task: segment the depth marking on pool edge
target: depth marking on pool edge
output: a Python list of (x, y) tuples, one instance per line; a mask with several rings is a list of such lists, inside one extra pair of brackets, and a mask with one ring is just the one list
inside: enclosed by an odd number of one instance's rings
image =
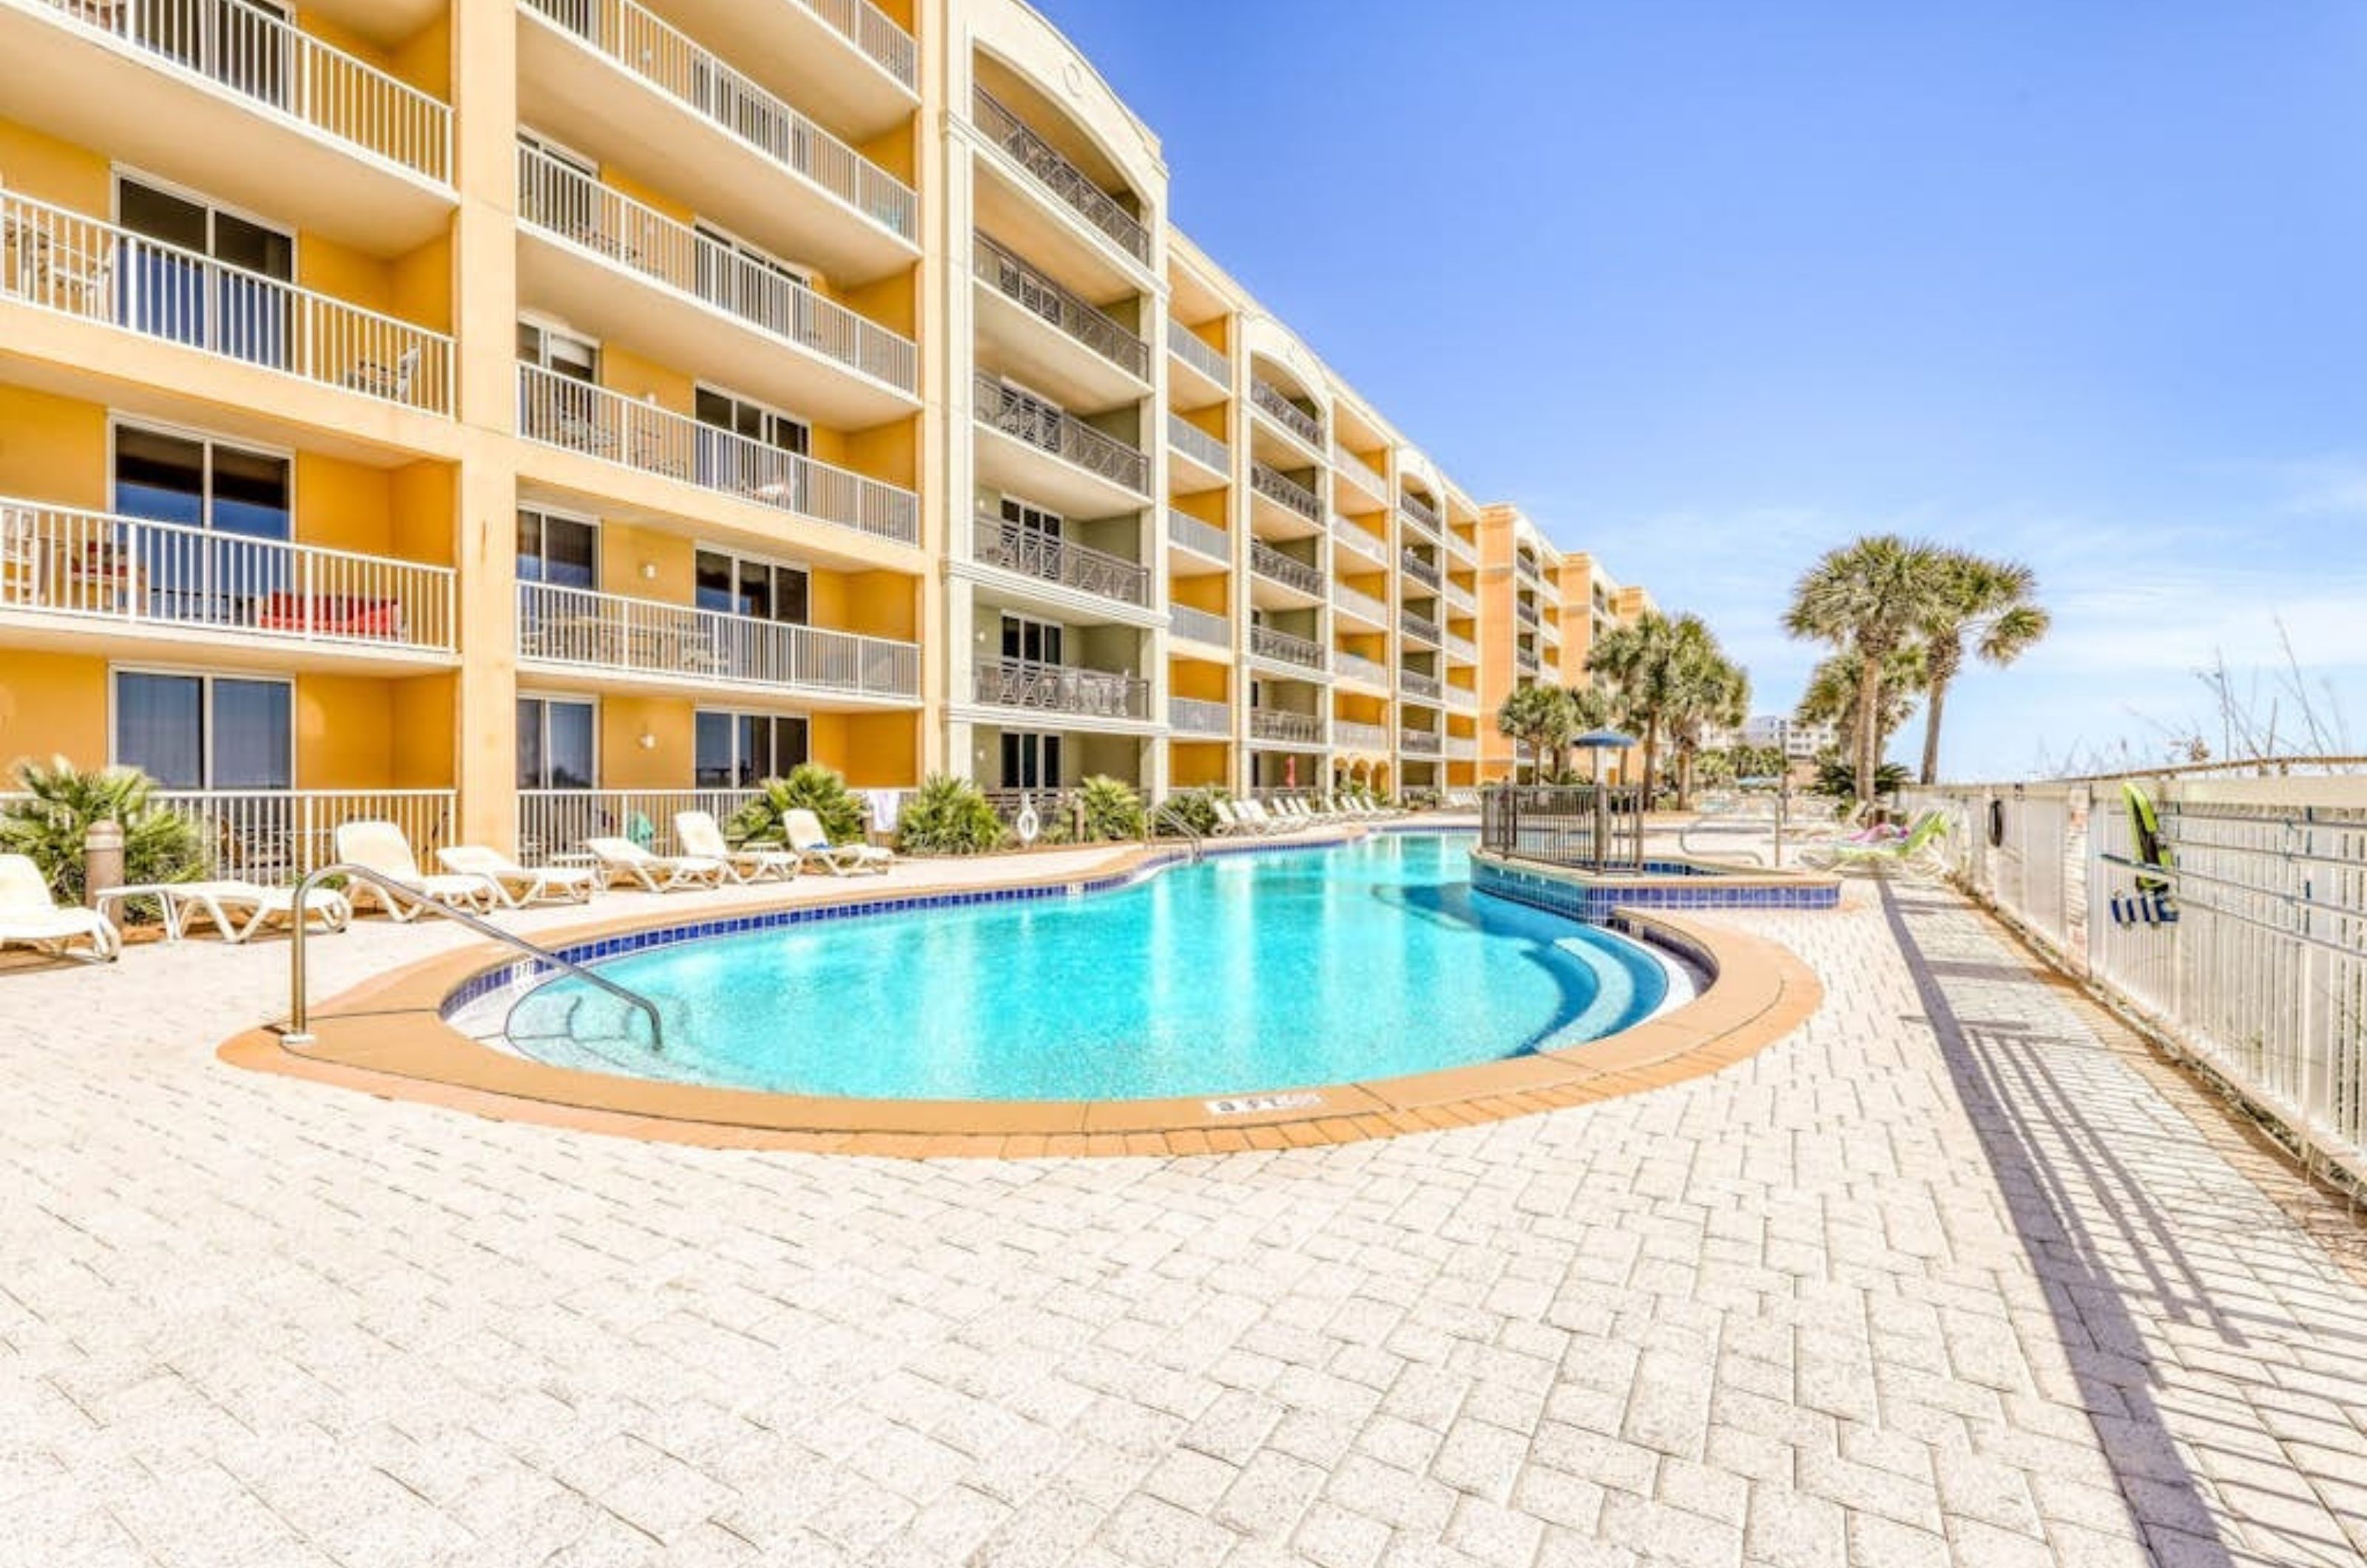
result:
[(1234, 1115), (1308, 1109), (1323, 1104), (1323, 1096), (1316, 1091), (1287, 1094), (1260, 1095), (1205, 1100), (1207, 1111), (1212, 1115)]

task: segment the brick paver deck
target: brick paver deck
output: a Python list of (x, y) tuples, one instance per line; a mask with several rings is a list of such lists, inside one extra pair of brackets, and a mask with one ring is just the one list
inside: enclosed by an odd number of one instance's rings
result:
[[(1720, 1075), (1640, 1097), (1455, 1133), (1225, 1159), (912, 1163), (687, 1149), (482, 1121), (221, 1066), (210, 1045), (275, 1009), (283, 953), (140, 950), (113, 970), (0, 975), (0, 1562), (298, 1563), (1501, 1564), (2336, 1564), (2367, 1551), (2367, 1290), (2352, 1229), (1942, 892), (1855, 886), (1842, 914), (1732, 918), (1795, 946), (1827, 979), (1829, 1006), (1797, 1035)], [(324, 988), (459, 936), (378, 925), (321, 945)]]

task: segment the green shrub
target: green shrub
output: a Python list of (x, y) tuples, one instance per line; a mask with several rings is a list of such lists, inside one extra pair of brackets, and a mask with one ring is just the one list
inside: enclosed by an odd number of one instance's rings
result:
[(865, 805), (846, 789), (842, 774), (821, 764), (809, 761), (796, 766), (787, 777), (763, 780), (759, 795), (736, 812), (726, 828), (727, 836), (734, 841), (779, 839), (782, 835), (781, 824), (789, 811), (801, 808), (813, 811), (832, 844), (860, 842), (865, 839)]
[(1193, 833), (1205, 838), (1215, 834), (1218, 827), (1216, 807), (1217, 802), (1229, 798), (1224, 790), (1215, 786), (1200, 786), (1173, 794), (1168, 797), (1154, 826), (1161, 835), (1174, 836), (1179, 819)]
[(1142, 798), (1131, 785), (1105, 774), (1085, 778), (1076, 797), (1084, 837), (1088, 840), (1138, 840), (1144, 836), (1145, 818)]
[(970, 781), (940, 773), (927, 778), (900, 812), (898, 848), (904, 852), (918, 854), (961, 855), (991, 852), (1001, 845), (1006, 830), (984, 795)]
[[(1835, 756), (1819, 759), (1813, 793), (1844, 801), (1853, 800), (1857, 792), (1854, 765)], [(1885, 761), (1875, 771), (1876, 795), (1892, 795), (1909, 783), (1908, 771), (1900, 764)]]
[(16, 786), (28, 797), (0, 804), (0, 852), (28, 855), (61, 901), (78, 903), (83, 900), (85, 841), (92, 823), (110, 818), (121, 827), (125, 840), (124, 881), (133, 884), (189, 881), (202, 874), (204, 842), (199, 826), (155, 800), (155, 782), (135, 769), (118, 767), (83, 772), (60, 756), (45, 767), (27, 760), (17, 766)]

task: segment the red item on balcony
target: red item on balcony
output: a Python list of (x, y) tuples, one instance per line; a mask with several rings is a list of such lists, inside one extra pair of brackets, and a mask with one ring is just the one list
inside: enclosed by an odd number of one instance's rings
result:
[(255, 623), (259, 629), (300, 632), (387, 640), (399, 639), (402, 633), (402, 607), (399, 601), (339, 595), (307, 595), (277, 592), (258, 602)]

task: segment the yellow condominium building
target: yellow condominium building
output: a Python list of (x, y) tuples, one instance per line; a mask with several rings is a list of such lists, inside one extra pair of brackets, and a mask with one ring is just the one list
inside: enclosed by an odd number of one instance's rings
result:
[(1548, 632), (1494, 610), (1484, 511), (1166, 220), (1169, 175), (1156, 139), (1043, 17), (1007, 0), (4, 0), (0, 7), (0, 755), (134, 763), (221, 823), (221, 857), (254, 873), (317, 862), (334, 821), (368, 814), (401, 821), (421, 849), (463, 838), (541, 852), (697, 804), (728, 809), (756, 780), (812, 758), (881, 796), (947, 770), (1000, 791), (1057, 791), (1099, 772), (1146, 788), (1313, 786), (1353, 776), (1395, 791), (1469, 786), (1493, 750), (1494, 665), (1556, 657)]

